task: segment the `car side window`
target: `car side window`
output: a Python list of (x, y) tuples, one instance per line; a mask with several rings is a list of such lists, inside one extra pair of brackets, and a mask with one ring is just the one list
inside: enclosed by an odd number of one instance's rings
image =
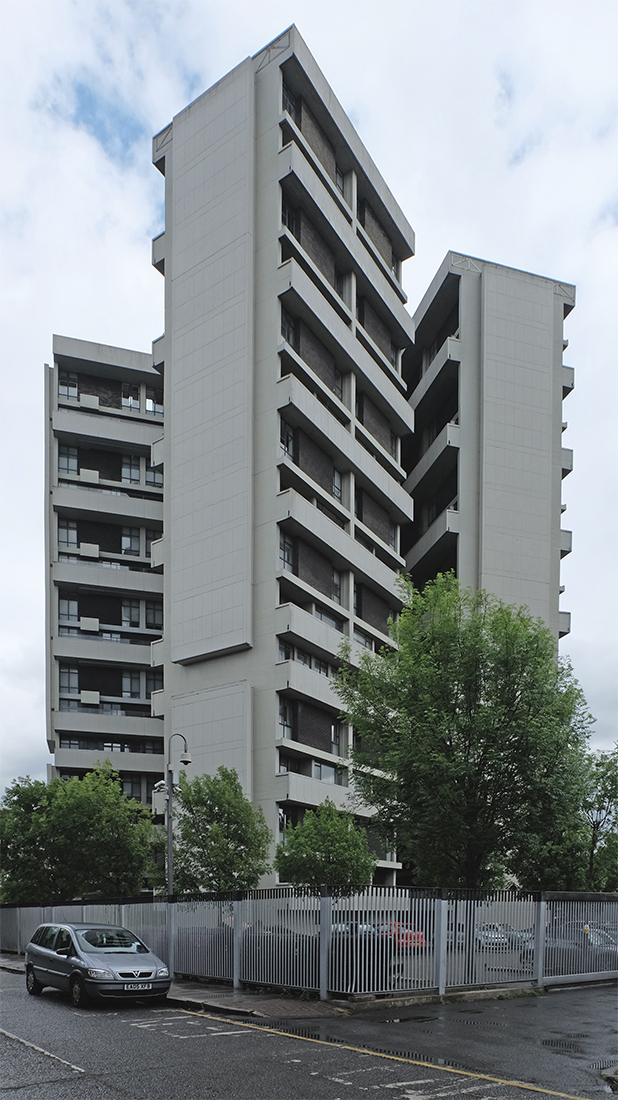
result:
[(62, 949), (72, 948), (72, 939), (68, 930), (60, 928), (55, 945), (55, 950), (58, 951)]
[(31, 942), (36, 945), (40, 945), (41, 940), (45, 932), (45, 926), (39, 926), (34, 933), (31, 938)]
[(46, 949), (53, 949), (55, 939), (58, 932), (58, 926), (47, 926), (39, 942), (39, 946)]

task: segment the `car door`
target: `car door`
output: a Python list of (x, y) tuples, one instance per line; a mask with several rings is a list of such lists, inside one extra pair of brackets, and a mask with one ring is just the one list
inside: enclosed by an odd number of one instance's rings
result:
[(74, 961), (75, 949), (72, 937), (69, 930), (61, 927), (58, 932), (54, 945), (55, 960), (53, 960), (54, 970), (57, 977), (57, 987), (68, 991), (70, 975), (74, 966)]
[(56, 986), (57, 982), (54, 946), (59, 929), (59, 925), (47, 925), (38, 940), (38, 944), (32, 946), (29, 953), (32, 960), (36, 978), (45, 986), (49, 985)]

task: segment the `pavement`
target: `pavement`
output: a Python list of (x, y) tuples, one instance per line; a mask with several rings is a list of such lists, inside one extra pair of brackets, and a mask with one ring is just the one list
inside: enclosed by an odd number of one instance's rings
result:
[[(289, 994), (245, 989), (236, 991), (229, 986), (212, 984), (204, 980), (173, 980), (167, 1000), (170, 1005), (206, 1012), (218, 1012), (231, 1015), (248, 1016), (267, 1019), (309, 1019), (346, 1017), (369, 1011), (404, 1008), (408, 1006), (449, 1002), (471, 1002), (529, 994), (532, 990), (530, 983), (520, 983), (516, 986), (501, 986), (454, 993), (450, 991), (446, 998), (434, 993), (404, 995), (378, 998), (369, 996), (341, 1001), (334, 999), (322, 1002), (313, 996), (307, 999)], [(0, 969), (16, 973), (24, 973), (24, 957), (16, 954), (2, 954), (0, 958)]]

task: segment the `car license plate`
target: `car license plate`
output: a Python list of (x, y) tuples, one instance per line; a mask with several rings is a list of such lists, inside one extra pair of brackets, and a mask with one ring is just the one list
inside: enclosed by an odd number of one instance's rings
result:
[(129, 983), (124, 986), (125, 991), (135, 991), (150, 990), (152, 987), (152, 983)]

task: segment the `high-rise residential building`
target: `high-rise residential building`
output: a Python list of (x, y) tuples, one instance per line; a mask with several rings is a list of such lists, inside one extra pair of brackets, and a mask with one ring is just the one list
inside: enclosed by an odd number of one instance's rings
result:
[(97, 762), (108, 758), (120, 774), (126, 794), (149, 802), (153, 785), (164, 775), (164, 723), (151, 716), (151, 695), (163, 684), (163, 669), (151, 666), (151, 642), (161, 637), (163, 626), (163, 575), (151, 567), (151, 543), (161, 538), (163, 511), (163, 473), (151, 465), (151, 445), (162, 433), (163, 402), (161, 376), (153, 369), (151, 355), (55, 336), (53, 368), (47, 368), (47, 471), (46, 475), (48, 576), (47, 583), (47, 736), (56, 775), (82, 775)]
[[(57, 337), (50, 393), (49, 739), (59, 773), (81, 773), (104, 754), (143, 798), (164, 770), (163, 739), (181, 732), (192, 753), (189, 776), (235, 767), (248, 797), (262, 806), (274, 835), (329, 796), (341, 807), (349, 805), (351, 730), (341, 723), (332, 681), (343, 639), (350, 639), (352, 660), (389, 642), (388, 620), (401, 606), (396, 578), (408, 569), (419, 584), (446, 567), (512, 602), (527, 603), (559, 634), (569, 628), (558, 610), (560, 557), (571, 537), (560, 529), (560, 479), (571, 458), (560, 446), (562, 393), (572, 388), (572, 372), (562, 366), (562, 320), (573, 304), (573, 287), (450, 252), (413, 318), (406, 308), (401, 266), (414, 252), (414, 233), (294, 26), (254, 57), (249, 58), (176, 116), (153, 141), (153, 161), (165, 178), (165, 231), (153, 241), (153, 263), (165, 277), (165, 335), (154, 343), (152, 356)], [(399, 864), (383, 852), (376, 881), (392, 882)]]

